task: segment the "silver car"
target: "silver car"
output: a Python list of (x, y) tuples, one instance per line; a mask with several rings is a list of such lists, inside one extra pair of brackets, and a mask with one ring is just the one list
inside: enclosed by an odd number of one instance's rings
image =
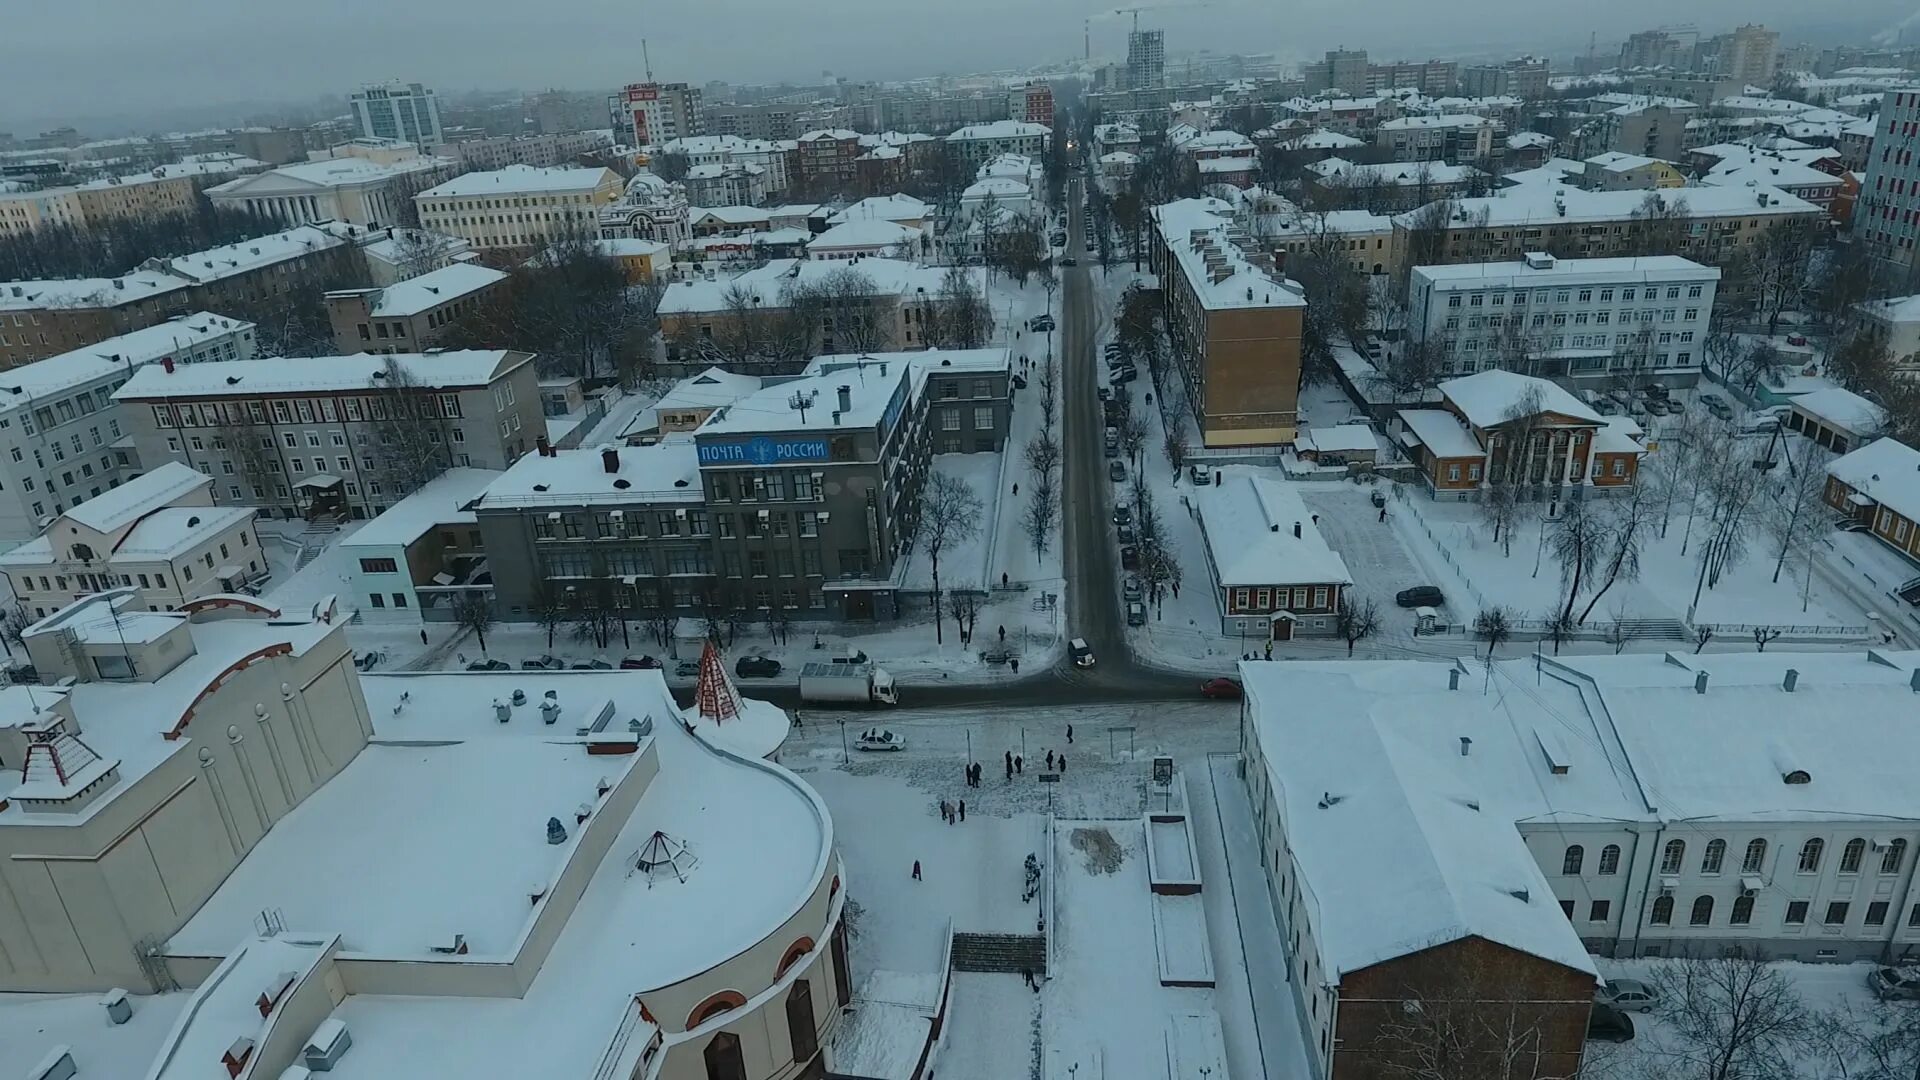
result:
[(1660, 1004), (1660, 995), (1657, 989), (1641, 981), (1632, 979), (1615, 979), (1601, 983), (1596, 990), (1594, 1001), (1628, 1012), (1649, 1012)]

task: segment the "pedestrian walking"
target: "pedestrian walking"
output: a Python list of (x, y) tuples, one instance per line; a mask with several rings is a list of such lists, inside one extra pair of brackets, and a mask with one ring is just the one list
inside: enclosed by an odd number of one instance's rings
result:
[(1019, 492), (1019, 485), (1017, 482), (1012, 485), (1012, 495), (1017, 496)]
[(1064, 754), (1060, 754), (1058, 761), (1058, 772), (1064, 774), (1066, 767), (1066, 760)]
[(1386, 509), (1383, 505), (1379, 511), (1378, 519), (1380, 522), (1384, 522), (1386, 518)]
[(1272, 657), (1272, 644), (1270, 641), (1265, 648), (1265, 660), (1271, 661)]
[(958, 801), (958, 820), (964, 823), (966, 815), (966, 809), (964, 800)]
[(1003, 588), (1007, 587), (1009, 583), (1009, 575), (1005, 572), (1002, 573), (1002, 584)]
[(1053, 767), (1054, 755), (1053, 751), (1047, 750), (1045, 757), (1048, 770), (1051, 771)]
[(1000, 625), (998, 629), (999, 640), (1004, 643), (1006, 636), (1006, 631), (1004, 625)]
[(1070, 744), (1073, 742), (1074, 738), (1073, 732), (1074, 730), (1072, 725), (1068, 724), (1065, 732), (1067, 740)]
[(1034, 986), (1034, 977), (1031, 969), (1022, 967), (1021, 971), (1025, 984), (1029, 987)]
[(1014, 772), (1011, 756), (1007, 760), (1005, 768), (1006, 776), (1006, 780), (1010, 782)]
[(912, 870), (911, 874), (912, 880), (918, 881), (922, 881), (922, 872), (920, 860), (915, 860), (912, 866)]
[(423, 646), (427, 645), (429, 640), (427, 632), (423, 627), (420, 631), (420, 638)]
[(1019, 670), (1019, 662), (1018, 658), (1010, 658), (1009, 662), (1010, 664), (1012, 674), (1017, 675)]
[(1023, 775), (1023, 757), (1017, 754), (1013, 759), (1013, 764), (1015, 772)]
[(939, 803), (939, 809), (943, 821), (947, 820), (951, 815), (950, 805), (946, 800), (942, 799)]

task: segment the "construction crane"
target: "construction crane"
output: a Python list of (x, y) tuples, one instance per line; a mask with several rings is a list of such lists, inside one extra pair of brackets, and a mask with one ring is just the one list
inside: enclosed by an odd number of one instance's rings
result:
[(1086, 18), (1083, 25), (1085, 40), (1086, 57), (1090, 60), (1090, 26), (1093, 21), (1110, 18), (1121, 15), (1131, 15), (1131, 30), (1137, 33), (1139, 29), (1139, 14), (1144, 11), (1190, 9), (1195, 9), (1211, 5), (1212, 0), (1196, 0), (1196, 2), (1178, 3), (1152, 3), (1100, 12)]

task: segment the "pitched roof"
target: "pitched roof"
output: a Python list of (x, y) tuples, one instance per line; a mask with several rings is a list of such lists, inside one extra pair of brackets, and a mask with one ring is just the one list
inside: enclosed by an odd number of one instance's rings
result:
[(1599, 423), (1600, 415), (1553, 381), (1498, 369), (1493, 369), (1440, 382), (1437, 387), (1447, 399), (1455, 404), (1474, 426), (1484, 429), (1514, 419), (1514, 411), (1537, 390), (1541, 410)]
[(64, 517), (101, 533), (110, 533), (157, 509), (167, 506), (194, 489), (212, 483), (212, 477), (177, 462), (167, 462), (117, 487), (90, 498), (65, 512)]
[(1890, 438), (1883, 438), (1841, 456), (1827, 465), (1828, 474), (1909, 520), (1920, 521), (1920, 451)]
[(437, 353), (258, 359), (179, 365), (170, 373), (158, 366), (145, 366), (113, 395), (116, 401), (185, 397), (233, 396), (248, 397), (305, 392), (374, 390), (382, 386), (387, 363), (392, 362), (419, 386), (429, 388), (481, 387), (505, 372), (532, 360), (533, 354), (501, 350), (455, 350)]
[(1222, 483), (1201, 489), (1197, 496), (1202, 524), (1219, 584), (1224, 587), (1287, 584), (1350, 584), (1353, 580), (1343, 559), (1325, 541), (1293, 484), (1260, 476), (1243, 466), (1224, 467)]
[(1857, 435), (1876, 434), (1885, 424), (1888, 417), (1885, 409), (1864, 397), (1839, 387), (1831, 387), (1792, 397), (1790, 405), (1793, 409)]

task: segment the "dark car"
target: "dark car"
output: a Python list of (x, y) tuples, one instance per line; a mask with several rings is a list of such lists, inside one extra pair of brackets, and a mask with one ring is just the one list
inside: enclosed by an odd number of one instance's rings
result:
[(1910, 967), (1879, 966), (1870, 971), (1866, 980), (1869, 988), (1877, 998), (1883, 1001), (1896, 999), (1907, 1000), (1920, 999), (1920, 970)]
[(1058, 259), (1059, 265), (1066, 267), (1077, 267), (1077, 261), (1074, 257), (1068, 256)]
[(1444, 602), (1443, 592), (1436, 586), (1424, 585), (1403, 590), (1396, 594), (1396, 603), (1402, 607), (1438, 607)]
[(783, 668), (778, 661), (763, 656), (749, 655), (740, 657), (736, 663), (736, 676), (744, 678), (750, 677), (767, 678), (778, 676)]
[(1112, 519), (1115, 525), (1130, 525), (1133, 519), (1131, 506), (1126, 505), (1119, 505), (1113, 510)]
[(475, 660), (468, 664), (466, 670), (473, 672), (511, 670), (511, 665), (504, 661), (496, 659)]
[(1127, 479), (1128, 473), (1125, 463), (1119, 460), (1109, 461), (1108, 472), (1111, 480), (1115, 482), (1123, 482)]
[(576, 662), (571, 665), (571, 670), (613, 670), (614, 666), (611, 662), (597, 658), (589, 660)]
[(657, 669), (662, 666), (657, 659), (650, 655), (642, 656), (629, 656), (622, 659), (618, 665), (621, 670), (638, 670)]
[(1139, 566), (1139, 560), (1138, 549), (1134, 546), (1122, 546), (1120, 550), (1122, 569), (1127, 570), (1137, 570)]
[(1133, 527), (1129, 524), (1122, 524), (1115, 527), (1117, 541), (1123, 545), (1133, 543), (1135, 539), (1135, 535)]
[(522, 660), (520, 667), (525, 670), (564, 670), (567, 666), (565, 661), (551, 655), (541, 655), (543, 656)]
[(1208, 680), (1201, 684), (1200, 691), (1203, 697), (1211, 699), (1237, 699), (1243, 696), (1242, 686), (1234, 679), (1221, 677)]
[(1028, 330), (1036, 332), (1044, 332), (1054, 330), (1056, 325), (1054, 318), (1050, 315), (1042, 315), (1029, 319)]
[(1011, 383), (1016, 390), (1023, 390), (1027, 388), (1028, 382), (1024, 375), (1016, 374), (1011, 377)]
[(1619, 1043), (1633, 1040), (1635, 1032), (1632, 1017), (1620, 1010), (1606, 1005), (1596, 1003), (1591, 1009), (1587, 1035), (1587, 1039)]

